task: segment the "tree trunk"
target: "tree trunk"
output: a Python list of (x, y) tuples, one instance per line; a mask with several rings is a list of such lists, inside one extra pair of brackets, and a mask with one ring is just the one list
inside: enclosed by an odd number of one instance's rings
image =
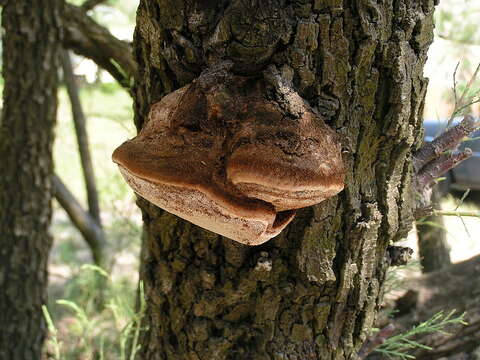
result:
[[(419, 256), (422, 267), (422, 271), (426, 273), (438, 270), (451, 264), (450, 253), (450, 249), (446, 235), (446, 230), (442, 215), (432, 215), (417, 223), (417, 229)], [(440, 208), (440, 203), (441, 197), (438, 189), (434, 188), (432, 194), (432, 203), (435, 208)]]
[(51, 239), (48, 230), (50, 224), (52, 191), (51, 179), (53, 172), (52, 153), (53, 133), (57, 104), (57, 89), (58, 51), (61, 38), (59, 22), (62, 4), (56, 0), (9, 0), (2, 9), (2, 24), (4, 28), (3, 48), (4, 104), (0, 127), (0, 154), (2, 173), (0, 177), (0, 232), (1, 236), (0, 269), (0, 359), (40, 359), (43, 341), (46, 335), (46, 328), (42, 313), (41, 306), (46, 303), (47, 265)]
[(151, 105), (168, 93), (191, 82), (203, 70), (224, 59), (234, 61), (233, 73), (258, 76), (271, 63), (292, 79), (297, 92), (314, 107), (341, 136), (347, 173), (345, 190), (338, 196), (300, 211), (292, 224), (277, 237), (258, 247), (248, 247), (204, 230), (161, 210), (144, 200), (140, 200), (146, 231), (141, 270), (148, 305), (140, 359), (353, 359), (372, 325), (380, 302), (387, 264), (386, 249), (388, 244), (405, 236), (412, 225), (411, 151), (421, 141), (422, 110), (427, 81), (422, 75), (428, 47), (432, 40), (434, 0), (410, 1), (319, 1), (253, 0), (187, 1), (141, 0), (137, 16), (137, 25), (134, 45), (139, 73), (134, 95), (137, 127), (141, 128)]
[[(84, 113), (80, 98), (79, 89), (75, 81), (74, 71), (68, 50), (63, 50), (61, 54), (61, 60), (64, 80), (70, 100), (72, 112), (72, 118), (75, 126), (75, 130), (83, 175), (87, 197), (88, 209), (88, 213), (95, 223), (89, 226), (82, 226), (79, 229), (90, 247), (95, 264), (106, 269), (107, 264), (105, 257), (105, 238), (102, 225), (101, 218), (99, 195), (97, 188), (93, 163), (91, 157), (89, 141), (87, 130), (87, 120)], [(73, 214), (79, 215), (83, 211), (72, 195), (64, 185), (59, 178), (54, 178), (54, 192), (56, 197), (72, 219), (79, 219), (79, 216), (70, 216)], [(75, 225), (82, 223), (85, 225), (85, 221), (73, 221)], [(77, 211), (69, 211), (69, 209), (76, 208)], [(81, 230), (89, 229), (87, 232)]]
[(99, 200), (95, 176), (94, 168), (90, 152), (90, 147), (87, 129), (87, 120), (84, 113), (80, 98), (80, 92), (75, 80), (75, 76), (69, 52), (66, 50), (62, 50), (61, 58), (63, 73), (63, 79), (65, 83), (71, 104), (72, 113), (72, 117), (75, 127), (75, 131), (82, 168), (87, 196), (88, 209), (90, 214), (101, 228), (101, 218)]
[(81, 205), (58, 176), (54, 175), (52, 183), (54, 196), (58, 202), (66, 212), (72, 223), (79, 231), (90, 248), (93, 260), (95, 264), (101, 267), (105, 265), (104, 250), (105, 239), (103, 230), (91, 215), (91, 214), (84, 210)]

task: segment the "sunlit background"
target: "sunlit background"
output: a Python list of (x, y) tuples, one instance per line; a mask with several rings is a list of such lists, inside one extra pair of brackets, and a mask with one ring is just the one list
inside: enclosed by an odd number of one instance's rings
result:
[[(429, 78), (429, 85), (425, 103), (424, 118), (444, 122), (451, 116), (455, 106), (454, 81), (456, 81), (457, 98), (461, 97), (466, 87), (469, 83), (468, 95), (477, 94), (477, 99), (480, 89), (480, 73), (474, 76), (480, 63), (480, 31), (479, 27), (480, 13), (480, 0), (442, 0), (436, 9), (435, 18), (435, 36), (434, 41), (429, 50), (427, 63), (424, 72), (425, 76)], [(448, 241), (451, 248), (451, 257), (453, 262), (465, 260), (480, 253), (480, 218), (466, 217), (461, 218), (448, 216), (443, 219)], [(480, 197), (476, 194), (459, 206), (462, 194), (457, 192), (456, 196), (448, 196), (442, 203), (442, 208), (446, 210), (453, 210), (457, 208), (464, 211), (478, 210), (480, 203)], [(478, 102), (467, 108), (466, 112), (478, 118), (480, 114), (480, 106)], [(409, 246), (416, 248), (415, 236), (413, 234)]]
[[(88, 133), (100, 198), (101, 213), (108, 244), (109, 272), (106, 287), (108, 294), (103, 310), (98, 310), (95, 292), (99, 291), (96, 284), (100, 270), (83, 266), (92, 262), (90, 250), (59, 204), (55, 202), (51, 233), (55, 237), (50, 259), (50, 302), (48, 307), (57, 328), (65, 359), (89, 359), (92, 350), (104, 353), (106, 359), (122, 359), (122, 336), (134, 315), (134, 298), (137, 285), (141, 230), (141, 218), (131, 189), (127, 187), (110, 158), (113, 149), (125, 140), (135, 135), (131, 97), (107, 72), (100, 69), (90, 60), (73, 55), (74, 69), (81, 92), (82, 105), (88, 120)], [(425, 118), (444, 121), (450, 117), (455, 105), (453, 88), (455, 74), (457, 92), (462, 92), (470, 81), (468, 92), (480, 91), (479, 80), (471, 80), (480, 61), (480, 32), (477, 27), (480, 16), (480, 0), (442, 0), (436, 11), (435, 40), (430, 50), (425, 74), (430, 80), (425, 107)], [(60, 91), (60, 102), (54, 150), (56, 172), (81, 203), (86, 206), (85, 187), (79, 158), (69, 99), (63, 86)], [(111, 0), (91, 11), (92, 16), (118, 38), (132, 41), (138, 0)], [(453, 262), (469, 258), (480, 252), (480, 219), (448, 217), (445, 221)], [(443, 209), (452, 209), (458, 206), (459, 196), (448, 196), (442, 203)], [(461, 210), (478, 210), (476, 201), (467, 201), (460, 205)], [(469, 112), (478, 117), (480, 113), (479, 103), (468, 108)], [(411, 235), (408, 245), (415, 248), (415, 236)], [(59, 299), (67, 299), (61, 305), (55, 302)], [(84, 1), (71, 1), (78, 6)], [(49, 347), (55, 346), (50, 342)]]

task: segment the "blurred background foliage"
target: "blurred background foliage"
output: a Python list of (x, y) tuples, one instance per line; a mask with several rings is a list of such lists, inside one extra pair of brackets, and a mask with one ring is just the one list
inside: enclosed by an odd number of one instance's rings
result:
[[(436, 13), (436, 23), (437, 27), (436, 31), (439, 38), (450, 40), (460, 45), (473, 45), (480, 46), (480, 33), (478, 30), (478, 20), (480, 16), (480, 3), (475, 0), (448, 0), (446, 4), (441, 4)], [(460, 50), (463, 48), (459, 47), (453, 50)]]
[[(112, 77), (89, 60), (78, 56), (72, 56), (74, 69), (84, 111), (88, 120), (87, 127), (99, 194), (102, 219), (107, 241), (108, 265), (107, 271), (84, 265), (92, 263), (90, 250), (59, 204), (55, 202), (52, 229), (54, 244), (50, 258), (50, 302), (47, 306), (57, 332), (48, 345), (49, 358), (56, 358), (55, 347), (60, 347), (60, 359), (126, 359), (126, 348), (131, 346), (135, 328), (139, 323), (139, 312), (135, 308), (138, 280), (138, 268), (141, 239), (141, 215), (135, 204), (135, 196), (122, 179), (111, 159), (112, 150), (125, 140), (134, 136), (136, 131), (133, 122), (132, 97)], [(459, 63), (456, 76), (460, 89), (470, 78), (480, 60), (480, 32), (477, 27), (480, 16), (480, 2), (476, 0), (442, 0), (437, 8), (435, 38), (424, 73), (430, 79), (425, 108), (425, 118), (447, 119), (454, 108), (453, 75)], [(54, 153), (56, 172), (81, 203), (86, 207), (86, 195), (69, 101), (65, 88), (59, 90), (59, 104)], [(138, 0), (109, 0), (89, 11), (90, 15), (119, 39), (132, 41)], [(448, 240), (452, 248), (452, 261), (460, 261), (480, 252), (480, 245), (470, 234), (480, 231), (479, 219), (468, 219), (468, 225), (463, 219), (447, 218)], [(101, 307), (95, 302), (100, 291), (106, 297)], [(443, 206), (456, 206), (456, 200), (448, 198)], [(480, 115), (478, 103), (470, 109), (475, 116)], [(105, 278), (102, 290), (98, 286), (98, 276)], [(68, 0), (75, 5), (81, 5), (85, 0)], [(478, 205), (469, 203), (463, 205), (470, 209)], [(415, 241), (410, 239), (409, 246), (415, 247)], [(472, 87), (480, 88), (478, 81)], [(4, 84), (0, 78), (0, 88)]]
[[(106, 239), (107, 268), (105, 273), (95, 267), (84, 267), (92, 262), (90, 249), (61, 206), (55, 201), (51, 233), (54, 237), (54, 244), (50, 256), (50, 269), (49, 303), (47, 307), (57, 331), (56, 340), (60, 347), (60, 358), (68, 360), (79, 359), (126, 359), (132, 348), (132, 340), (140, 320), (135, 301), (137, 297), (139, 256), (141, 240), (141, 215), (135, 204), (135, 196), (126, 184), (111, 159), (112, 151), (123, 141), (134, 136), (136, 132), (133, 122), (132, 98), (126, 89), (120, 86), (106, 71), (99, 69), (93, 61), (71, 54), (82, 105), (87, 121), (87, 128), (100, 201), (101, 216)], [(87, 204), (85, 185), (78, 150), (69, 98), (63, 85), (59, 92), (59, 103), (54, 151), (55, 171), (85, 208)], [(113, 35), (122, 40), (132, 41), (135, 22), (135, 12), (138, 5), (138, 0), (108, 0), (87, 13), (100, 24), (108, 28)], [(53, 339), (47, 345), (47, 357), (56, 358)], [(81, 5), (84, 1), (72, 0), (72, 4)], [(102, 305), (98, 304), (99, 292), (102, 296)], [(104, 280), (99, 288), (99, 274)]]
[[(442, 0), (435, 10), (435, 36), (434, 41), (429, 50), (428, 60), (424, 72), (429, 81), (424, 114), (426, 119), (447, 119), (454, 109), (453, 79), (456, 68), (456, 79), (461, 92), (475, 71), (480, 61), (480, 31), (478, 25), (480, 17), (480, 2), (476, 0)], [(480, 87), (480, 76), (471, 86), (471, 91), (478, 91)], [(480, 106), (477, 104), (471, 108), (471, 113), (478, 117), (480, 113)]]

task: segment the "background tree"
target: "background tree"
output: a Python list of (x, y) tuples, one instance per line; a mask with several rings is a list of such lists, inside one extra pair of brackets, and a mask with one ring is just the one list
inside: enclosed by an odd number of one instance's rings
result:
[(53, 132), (56, 117), (57, 101), (57, 89), (58, 51), (61, 40), (60, 23), (62, 4), (56, 0), (39, 0), (34, 2), (23, 0), (6, 1), (2, 5), (2, 24), (4, 28), (3, 49), (4, 103), (0, 126), (0, 157), (2, 164), (2, 175), (0, 179), (0, 229), (1, 233), (0, 304), (0, 359), (40, 359), (46, 328), (41, 309), (46, 300), (48, 254), (51, 246), (51, 238), (48, 232), (51, 214), (52, 185), (51, 180), (53, 172), (52, 154)]
[(151, 105), (168, 93), (191, 82), (204, 69), (225, 58), (235, 62), (233, 72), (243, 75), (258, 75), (271, 63), (292, 79), (296, 89), (328, 122), (341, 136), (347, 172), (346, 188), (341, 195), (299, 212), (296, 219), (281, 235), (262, 246), (246, 247), (196, 227), (140, 199), (145, 225), (145, 240), (142, 258), (141, 278), (144, 282), (148, 305), (141, 351), (143, 359), (275, 359), (354, 358), (374, 320), (381, 296), (387, 261), (387, 245), (405, 236), (412, 223), (411, 152), (421, 138), (422, 109), (427, 82), (422, 75), (427, 50), (432, 38), (434, 2), (429, 0), (393, 2), (349, 1), (234, 1), (202, 2), (141, 0), (138, 12), (134, 47), (139, 69), (135, 92), (136, 125), (141, 128)]
[[(432, 215), (417, 222), (418, 247), (421, 266), (423, 272), (431, 272), (447, 266), (451, 264), (450, 253), (450, 248), (447, 241), (445, 225), (444, 226), (443, 216), (439, 215)], [(436, 188), (432, 193), (432, 203), (435, 208), (440, 208), (441, 194)]]

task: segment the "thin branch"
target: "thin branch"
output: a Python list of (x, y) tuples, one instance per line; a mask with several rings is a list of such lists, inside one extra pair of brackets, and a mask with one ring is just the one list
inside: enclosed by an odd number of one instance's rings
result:
[(86, 11), (92, 10), (94, 8), (98, 5), (99, 5), (108, 1), (109, 0), (86, 0), (82, 5), (81, 7)]
[(416, 185), (418, 190), (420, 190), (429, 187), (434, 183), (436, 179), (444, 174), (451, 169), (455, 167), (460, 163), (465, 160), (471, 157), (472, 153), (471, 149), (467, 148), (462, 152), (452, 154), (448, 154), (442, 155), (435, 159), (430, 162), (422, 168), (416, 175)]
[(453, 122), (453, 118), (459, 114), (460, 114), (465, 110), (469, 108), (470, 106), (480, 102), (480, 94), (477, 98), (473, 97), (470, 101), (459, 107), (452, 116), (452, 120)]
[(433, 214), (435, 215), (442, 216), (448, 216), (467, 217), (475, 217), (480, 218), (480, 211), (453, 211), (437, 210), (433, 210)]
[(480, 102), (480, 97), (478, 93), (471, 95), (467, 94), (472, 87), (480, 71), (480, 62), (477, 66), (473, 74), (468, 82), (465, 87), (459, 99), (458, 97), (457, 90), (457, 83), (456, 79), (459, 66), (460, 63), (457, 63), (455, 70), (453, 74), (453, 81), (454, 103), (454, 110), (451, 115), (447, 123), (447, 128), (449, 128), (453, 122), (455, 117), (460, 114), (461, 115), (464, 110), (468, 108), (472, 105), (476, 103)]
[(455, 39), (454, 37), (444, 34), (437, 34), (435, 35), (444, 40), (455, 42), (455, 43), (460, 44), (474, 46), (479, 46), (480, 44), (480, 42), (475, 41), (471, 41), (464, 39)]
[(87, 15), (83, 8), (69, 4), (65, 4), (64, 21), (64, 47), (70, 49), (76, 53), (92, 60), (100, 67), (107, 71), (123, 86), (127, 88), (131, 87), (132, 80), (136, 75), (137, 67), (133, 56), (131, 44), (127, 42), (119, 40), (114, 36), (104, 27), (100, 25)]
[(474, 73), (471, 77), (464, 90), (459, 101), (459, 104), (462, 105), (465, 97), (468, 92), (468, 91), (472, 86), (475, 81), (478, 74), (480, 70), (480, 63), (479, 63)]
[(428, 213), (432, 187), (436, 179), (472, 155), (472, 151), (467, 148), (461, 152), (453, 152), (463, 140), (480, 126), (480, 122), (475, 121), (472, 116), (466, 115), (462, 121), (457, 125), (449, 129), (440, 135), (431, 142), (425, 144), (414, 154), (412, 159), (414, 171), (414, 189), (417, 196), (417, 209), (415, 213), (416, 218), (423, 213)]
[(451, 125), (453, 121), (455, 113), (458, 108), (458, 104), (457, 87), (457, 82), (456, 77), (457, 79), (457, 74), (460, 63), (461, 62), (457, 62), (455, 69), (453, 73), (453, 83), (454, 103), (454, 112), (452, 112), (451, 116), (448, 121), (447, 123), (447, 127), (448, 129)]
[(415, 170), (417, 173), (427, 164), (436, 158), (437, 158), (443, 153), (448, 150), (453, 150), (461, 143), (463, 139), (479, 127), (480, 124), (471, 116), (467, 115), (464, 118), (461, 123), (449, 129), (429, 143), (426, 143), (414, 156), (413, 162)]
[(84, 211), (82, 207), (58, 176), (54, 175), (52, 180), (54, 193), (55, 197), (57, 200), (67, 213), (71, 221), (80, 232), (88, 244), (92, 252), (94, 262), (101, 267), (105, 264), (104, 249), (105, 240), (103, 232), (90, 215)]
[(92, 161), (89, 148), (88, 134), (86, 128), (86, 119), (82, 107), (70, 57), (68, 50), (63, 50), (61, 56), (64, 79), (71, 104), (72, 113), (78, 145), (84, 179), (86, 188), (89, 212), (101, 229), (101, 219), (98, 194)]
[(385, 343), (386, 339), (393, 335), (396, 330), (396, 326), (392, 323), (385, 327), (380, 330), (377, 334), (367, 339), (367, 340), (363, 345), (358, 353), (358, 359), (363, 360), (379, 346)]

